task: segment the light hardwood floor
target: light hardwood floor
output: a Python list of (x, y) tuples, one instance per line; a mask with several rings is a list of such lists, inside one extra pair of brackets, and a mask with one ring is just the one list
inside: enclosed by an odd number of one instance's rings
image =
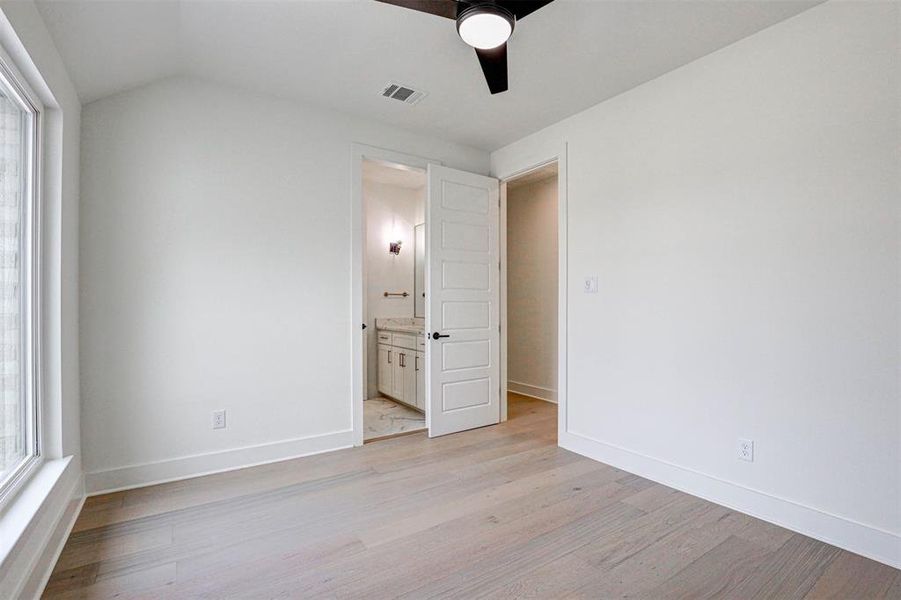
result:
[(462, 598), (559, 597), (610, 598), (901, 598), (901, 572), (883, 565), (557, 448), (555, 406), (540, 401), (511, 397), (508, 423), (431, 440), (423, 433), (373, 443), (360, 448), (92, 498), (87, 501), (46, 590), (46, 598)]

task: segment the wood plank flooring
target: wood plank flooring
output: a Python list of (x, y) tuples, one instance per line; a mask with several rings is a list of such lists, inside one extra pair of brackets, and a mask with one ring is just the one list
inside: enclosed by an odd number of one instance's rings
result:
[(431, 440), (423, 433), (377, 442), (363, 447), (216, 475), (89, 498), (45, 591), (44, 598), (626, 598), (901, 598), (900, 571), (557, 448), (555, 406), (540, 401), (512, 396), (508, 423)]

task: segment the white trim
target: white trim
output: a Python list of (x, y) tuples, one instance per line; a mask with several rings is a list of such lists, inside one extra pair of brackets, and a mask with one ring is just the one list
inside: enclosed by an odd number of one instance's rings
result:
[(39, 585), (43, 574), (55, 564), (55, 557), (50, 550), (55, 536), (64, 538), (60, 529), (63, 523), (73, 522), (78, 512), (72, 510), (73, 500), (82, 496), (82, 483), (77, 462), (70, 456), (65, 458), (45, 461), (41, 468), (29, 479), (0, 517), (0, 598), (27, 598), (39, 596)]
[(556, 390), (545, 387), (528, 384), (511, 380), (507, 380), (507, 386), (508, 390), (517, 394), (557, 404), (557, 394)]
[(507, 306), (507, 182), (500, 179), (499, 192), (499, 225), (498, 229), (499, 249), (499, 319), (500, 334), (499, 339), (500, 414), (500, 423), (508, 420), (508, 400), (507, 396), (509, 389), (507, 356), (508, 352), (507, 333), (508, 329)]
[[(352, 242), (351, 257), (351, 320), (351, 396), (352, 418), (351, 428), (354, 446), (362, 446), (364, 441), (363, 418), (363, 403), (367, 396), (366, 365), (366, 348), (361, 324), (366, 323), (366, 311), (364, 281), (365, 274), (364, 251), (364, 235), (365, 237), (362, 183), (362, 160), (367, 159), (422, 169), (427, 169), (429, 164), (443, 165), (442, 161), (353, 142), (351, 150), (351, 238)], [(374, 323), (367, 323), (367, 331), (374, 331)], [(426, 409), (427, 424), (429, 415)]]
[(568, 230), (568, 144), (564, 140), (558, 156), (558, 258), (559, 264), (558, 275), (558, 359), (557, 395), (558, 401), (558, 445), (560, 437), (560, 433), (566, 430), (568, 426), (567, 392), (568, 384), (567, 356), (568, 352)]
[(27, 456), (0, 484), (0, 510), (13, 501), (17, 493), (43, 464), (44, 451), (42, 442), (43, 424), (41, 325), (44, 317), (41, 290), (43, 273), (41, 269), (43, 249), (41, 243), (43, 128), (44, 106), (11, 56), (0, 46), (0, 84), (10, 89), (9, 97), (31, 116), (26, 133), (28, 161), (23, 172), (26, 202), (22, 205), (24, 225), (20, 242), (21, 267), (24, 283), (20, 291), (22, 335), (21, 381), (25, 398), (28, 429), (26, 436)]
[(292, 459), (352, 447), (353, 443), (353, 430), (345, 430), (335, 432), (188, 456), (85, 473), (85, 488), (89, 496), (170, 482)]
[(623, 470), (766, 521), (897, 568), (901, 568), (901, 536), (861, 523), (783, 498), (753, 489), (690, 469), (572, 432), (565, 432), (559, 436), (559, 445), (566, 449)]
[[(513, 164), (500, 172), (492, 164), (492, 175), (501, 180), (501, 230), (505, 237), (506, 227), (506, 182), (554, 162), (557, 163), (558, 192), (557, 197), (558, 215), (558, 363), (556, 400), (558, 407), (558, 440), (566, 430), (567, 422), (567, 405), (566, 401), (568, 336), (567, 322), (568, 282), (567, 273), (568, 247), (567, 242), (568, 220), (568, 143), (565, 141), (552, 152), (541, 151), (521, 156), (510, 163)], [(506, 379), (507, 370), (506, 365), (506, 292), (502, 289), (501, 308), (501, 372), (503, 385), (510, 386)], [(502, 247), (501, 270), (501, 280), (504, 287), (506, 279), (506, 253)], [(506, 420), (507, 410), (506, 389), (502, 389), (501, 406), (502, 420)]]
[[(70, 319), (67, 325), (61, 321), (64, 303), (73, 302), (77, 312), (77, 281), (63, 276), (63, 240), (65, 225), (70, 219), (63, 219), (64, 205), (72, 203), (77, 218), (77, 198), (63, 198), (63, 189), (67, 181), (62, 165), (72, 128), (63, 124), (80, 113), (80, 105), (67, 77), (58, 71), (52, 90), (7, 15), (0, 10), (0, 52), (4, 52), (34, 95), (32, 102), (38, 103), (41, 113), (39, 138), (42, 145), (39, 186), (41, 227), (35, 241), (40, 244), (41, 295), (40, 318), (41, 389), (42, 397), (38, 406), (41, 454), (50, 461), (65, 457), (72, 450), (65, 448), (63, 428), (64, 415), (62, 349), (67, 340), (77, 345), (77, 319)], [(77, 368), (69, 371), (69, 383), (77, 406), (78, 387)], [(61, 64), (51, 56), (45, 56), (52, 71)], [(77, 242), (77, 221), (74, 235), (68, 238)], [(39, 46), (46, 41), (39, 37), (34, 40)], [(77, 246), (73, 255), (77, 264)]]

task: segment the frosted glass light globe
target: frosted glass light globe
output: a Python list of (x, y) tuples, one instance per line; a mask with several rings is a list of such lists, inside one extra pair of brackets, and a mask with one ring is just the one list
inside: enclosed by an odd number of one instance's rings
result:
[(503, 16), (492, 12), (475, 12), (469, 15), (463, 14), (457, 26), (458, 33), (465, 43), (477, 49), (490, 49), (498, 47), (507, 41), (512, 33), (513, 27), (512, 22)]

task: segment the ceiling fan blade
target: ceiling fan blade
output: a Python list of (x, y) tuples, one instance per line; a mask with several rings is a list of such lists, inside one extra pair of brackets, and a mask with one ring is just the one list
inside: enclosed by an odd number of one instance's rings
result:
[(414, 10), (454, 20), (456, 20), (458, 12), (458, 2), (455, 0), (376, 0), (384, 3)]
[(514, 14), (517, 20), (520, 20), (550, 3), (554, 0), (495, 0), (497, 4)]
[(475, 49), (478, 58), (491, 94), (496, 94), (502, 92), (507, 91), (508, 87), (507, 60), (507, 44), (505, 43), (495, 48), (486, 50), (480, 49)]

